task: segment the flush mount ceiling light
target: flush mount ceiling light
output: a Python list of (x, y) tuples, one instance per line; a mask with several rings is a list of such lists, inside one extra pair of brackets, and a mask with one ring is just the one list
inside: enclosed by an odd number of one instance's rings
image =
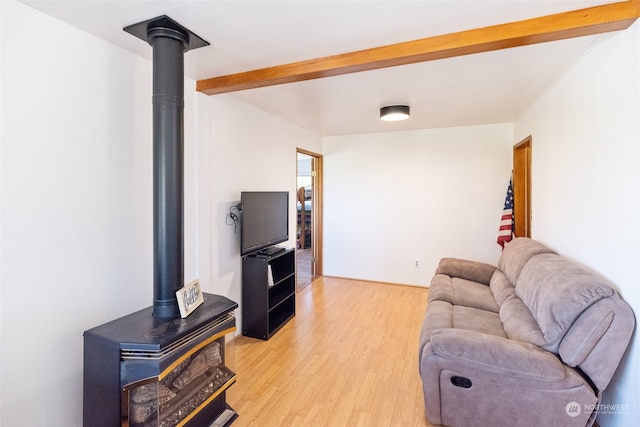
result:
[(408, 119), (410, 116), (410, 107), (406, 105), (391, 105), (380, 108), (380, 116), (381, 120), (388, 121), (398, 121)]

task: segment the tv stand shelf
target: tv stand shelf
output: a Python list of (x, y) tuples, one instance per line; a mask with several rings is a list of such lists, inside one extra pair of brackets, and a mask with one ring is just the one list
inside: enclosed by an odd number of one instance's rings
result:
[(242, 328), (244, 336), (267, 340), (274, 334), (295, 315), (295, 249), (286, 249), (270, 255), (246, 255), (242, 259)]

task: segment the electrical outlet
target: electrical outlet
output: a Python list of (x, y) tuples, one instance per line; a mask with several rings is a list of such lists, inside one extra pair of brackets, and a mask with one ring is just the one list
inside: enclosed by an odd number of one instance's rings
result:
[(415, 262), (414, 267), (416, 268), (420, 268), (420, 262), (419, 260), (415, 260)]

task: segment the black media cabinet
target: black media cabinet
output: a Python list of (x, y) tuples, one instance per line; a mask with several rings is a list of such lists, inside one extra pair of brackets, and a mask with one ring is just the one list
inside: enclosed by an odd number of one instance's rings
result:
[(244, 336), (267, 340), (295, 315), (295, 291), (296, 287), (295, 270), (295, 249), (286, 249), (272, 255), (247, 255), (242, 258), (242, 330)]

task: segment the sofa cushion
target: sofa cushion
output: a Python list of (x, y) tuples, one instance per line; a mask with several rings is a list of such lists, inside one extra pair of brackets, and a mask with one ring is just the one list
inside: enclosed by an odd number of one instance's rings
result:
[(543, 254), (532, 257), (522, 269), (515, 287), (517, 296), (521, 299), (535, 319), (541, 330), (547, 344), (542, 347), (557, 354), (560, 342), (569, 328), (585, 309), (599, 300), (616, 295), (615, 291), (594, 274), (574, 262), (554, 254)]
[(505, 332), (498, 313), (491, 312), (475, 308), (456, 305), (452, 307), (453, 315), (453, 328), (479, 332), (486, 334), (507, 338), (507, 334)]
[(455, 305), (445, 301), (431, 301), (428, 305), (422, 325), (420, 337), (420, 359), (425, 345), (430, 341), (431, 335), (434, 331), (441, 329), (453, 328), (474, 331), (506, 338), (508, 338), (504, 330), (498, 313), (491, 312), (474, 308)]
[(496, 270), (493, 275), (490, 282), (489, 286), (493, 296), (494, 300), (499, 307), (510, 297), (515, 294), (515, 288), (502, 271)]
[(551, 253), (555, 254), (556, 252), (542, 244), (529, 238), (519, 237), (506, 244), (497, 264), (498, 269), (502, 271), (507, 277), (511, 283), (517, 286), (517, 280), (525, 264), (535, 255), (546, 253)]
[(488, 285), (493, 273), (496, 270), (496, 266), (482, 262), (455, 258), (442, 258), (436, 270), (436, 274), (444, 274), (452, 277), (456, 277)]
[(504, 302), (500, 308), (500, 318), (503, 324), (504, 330), (510, 339), (529, 343), (544, 347), (547, 343), (537, 322), (527, 307), (518, 296), (514, 294)]
[(453, 278), (443, 274), (436, 274), (431, 282), (429, 290), (429, 302), (438, 300), (448, 302), (454, 305), (459, 305), (481, 309), (497, 313), (499, 309), (491, 290), (487, 285), (455, 277)]
[(429, 303), (422, 326), (421, 337), (421, 345), (426, 344), (429, 340), (430, 335), (434, 330), (448, 328), (454, 328), (474, 331), (507, 338), (507, 336), (500, 320), (499, 314), (474, 308), (454, 305), (444, 301), (433, 301)]
[(506, 333), (509, 338), (514, 340), (531, 343), (540, 346), (547, 344), (535, 319), (524, 303), (520, 299), (516, 294), (515, 288), (508, 279), (501, 271), (497, 270), (494, 274), (491, 280), (490, 287), (496, 301), (500, 307), (499, 311), (499, 315)]

